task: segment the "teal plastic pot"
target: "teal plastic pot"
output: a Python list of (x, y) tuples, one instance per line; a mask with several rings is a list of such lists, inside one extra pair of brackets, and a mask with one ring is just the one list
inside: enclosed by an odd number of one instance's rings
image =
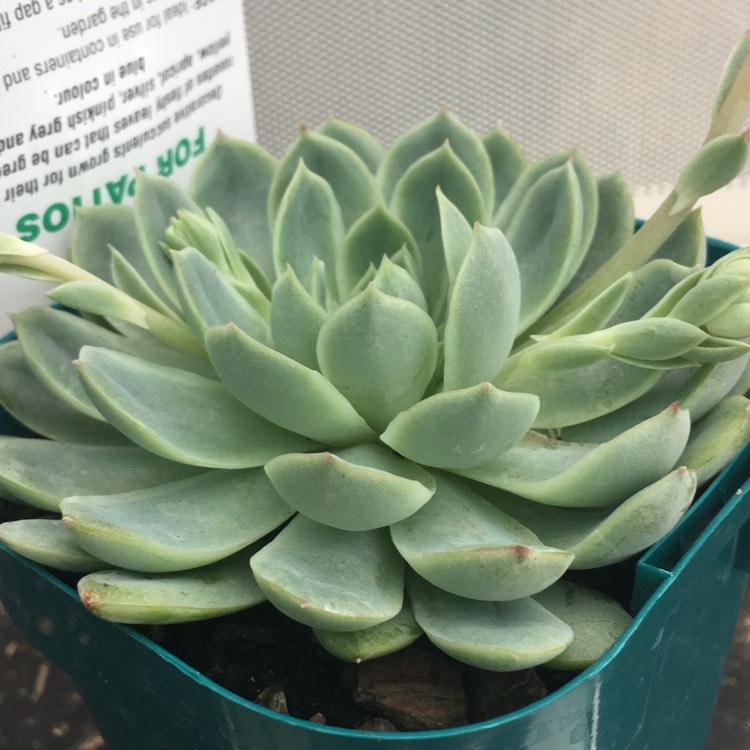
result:
[[(388, 734), (339, 729), (298, 720), (266, 710), (223, 689), (131, 628), (99, 620), (85, 610), (74, 591), (49, 573), (0, 545), (0, 597), (16, 627), (31, 644), (72, 676), (111, 750), (370, 750), (384, 747), (402, 750), (701, 750), (704, 746), (750, 563), (750, 443), (718, 477), (671, 532), (637, 562), (632, 611), (637, 614), (630, 628), (602, 659), (562, 688), (530, 706), (493, 720), (450, 730)], [(4, 418), (0, 431), (13, 430), (12, 420)], [(727, 249), (722, 243), (713, 243), (715, 253)]]

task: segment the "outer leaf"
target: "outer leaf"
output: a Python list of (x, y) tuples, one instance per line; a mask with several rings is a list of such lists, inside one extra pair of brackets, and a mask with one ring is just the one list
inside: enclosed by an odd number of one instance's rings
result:
[(170, 264), (160, 247), (172, 217), (176, 216), (179, 208), (200, 213), (200, 209), (177, 184), (165, 177), (147, 174), (140, 171), (136, 173), (135, 218), (137, 234), (142, 253), (148, 267), (159, 286), (173, 304), (177, 306), (177, 298), (172, 277)]
[(338, 288), (335, 275), (337, 262), (344, 240), (344, 229), (341, 212), (332, 189), (326, 181), (309, 170), (301, 161), (280, 204), (273, 234), (274, 260), (277, 276), (284, 272), (288, 264), (301, 279), (309, 273), (313, 259), (317, 257), (325, 264), (328, 290), (336, 294)]
[(0, 437), (0, 488), (14, 497), (30, 505), (49, 511), (58, 511), (62, 500), (70, 495), (113, 494), (153, 486), (196, 474), (200, 469), (183, 464), (171, 462), (131, 444), (126, 446), (89, 445), (28, 438)]
[(190, 569), (216, 562), (244, 548), (272, 531), (293, 515), (293, 511), (275, 491), (261, 468), (240, 471), (213, 471), (153, 487), (119, 494), (68, 497), (60, 504), (64, 520), (79, 545), (97, 558), (117, 567), (135, 571), (160, 573)]
[(421, 401), (396, 416), (381, 436), (381, 440), (402, 455), (418, 463), (445, 469), (460, 469), (485, 463), (515, 445), (529, 429), (539, 408), (537, 396), (502, 392), (486, 382), (466, 389), (439, 393)]
[(394, 255), (405, 245), (409, 253), (416, 257), (418, 253), (417, 245), (409, 230), (381, 204), (377, 204), (357, 221), (351, 228), (346, 237), (339, 269), (341, 289), (349, 293), (357, 284), (371, 264), (379, 266), (384, 255), (389, 257)]
[(236, 327), (230, 326), (211, 328), (206, 336), (206, 345), (213, 364), (223, 383), (235, 397), (253, 411), (277, 425), (320, 442), (339, 445), (353, 443), (373, 437), (373, 432), (341, 393), (317, 371), (313, 370), (251, 338)]
[(437, 332), (429, 316), (413, 303), (385, 295), (370, 284), (368, 289), (338, 309), (321, 328), (318, 343), (317, 354), (322, 373), (348, 400), (373, 429), (381, 430), (400, 412), (420, 400), (431, 378), (437, 359)]
[(405, 134), (388, 150), (377, 177), (387, 202), (396, 194), (397, 185), (408, 171), (418, 160), (447, 143), (471, 175), (481, 194), (484, 205), (483, 214), (488, 215), (493, 205), (494, 182), (491, 162), (481, 141), (475, 134), (448, 111), (444, 109)]
[(244, 550), (231, 557), (203, 568), (187, 571), (158, 575), (119, 570), (102, 571), (85, 576), (78, 582), (78, 591), (84, 605), (97, 616), (117, 622), (136, 624), (166, 624), (192, 621), (217, 617), (254, 606), (266, 599), (248, 570), (247, 561), (252, 550)]
[(690, 212), (652, 257), (669, 259), (681, 265), (689, 267), (702, 267), (706, 265), (707, 247), (700, 208)]
[(512, 346), (522, 304), (521, 285), (518, 269), (512, 249), (499, 230), (477, 226), (467, 254), (457, 275), (450, 298), (444, 336), (444, 386), (446, 390), (465, 388), (494, 378), (501, 369)]
[(573, 554), (546, 546), (528, 529), (492, 505), (456, 479), (439, 475), (437, 491), (428, 504), (405, 520), (391, 527), (391, 534), (395, 545), (408, 564), (422, 577), (444, 590), (463, 597), (492, 601), (505, 601), (522, 598), (536, 593), (560, 578), (573, 560)]
[(447, 282), (444, 253), (442, 247), (439, 210), (435, 190), (440, 188), (445, 197), (457, 207), (469, 223), (486, 220), (486, 212), (483, 195), (471, 173), (446, 142), (443, 146), (415, 161), (407, 170), (396, 186), (391, 205), (396, 216), (403, 221), (414, 237), (420, 250), (425, 274), (425, 290), (428, 301), (435, 310), (433, 317), (439, 317), (442, 313), (440, 306), (447, 287)]
[(350, 531), (363, 531), (383, 527), (402, 520), (422, 507), (432, 496), (436, 487), (434, 479), (419, 466), (394, 455), (379, 445), (363, 445), (330, 453), (302, 454), (289, 454), (273, 459), (264, 467), (275, 488), (291, 506), (313, 520), (335, 528)]
[(570, 627), (532, 599), (526, 598), (508, 602), (491, 602), (470, 600), (447, 593), (414, 576), (409, 579), (409, 596), (417, 622), (431, 641), (451, 657), (476, 667), (496, 671), (515, 671), (543, 664), (563, 652), (573, 641), (573, 632)]
[(272, 223), (276, 221), (283, 197), (287, 191), (300, 161), (303, 160), (307, 168), (329, 184), (334, 194), (346, 228), (351, 227), (355, 221), (381, 200), (375, 182), (368, 168), (355, 152), (341, 142), (314, 132), (302, 130), (299, 137), (285, 155), (280, 164), (269, 194), (269, 214)]
[(226, 223), (237, 245), (248, 253), (268, 278), (273, 279), (272, 244), (268, 220), (268, 195), (276, 169), (276, 160), (257, 145), (234, 139), (220, 132), (196, 164), (191, 177), (189, 193), (200, 207), (214, 209)]
[(369, 132), (364, 129), (333, 117), (329, 117), (317, 130), (321, 134), (338, 141), (347, 146), (358, 155), (372, 173), (376, 173), (385, 153), (385, 149)]
[(483, 495), (499, 508), (528, 527), (546, 544), (563, 549), (575, 555), (570, 569), (596, 568), (617, 563), (639, 553), (659, 540), (674, 527), (690, 505), (696, 490), (695, 473), (683, 468), (672, 471), (633, 495), (614, 510), (589, 510), (558, 508), (539, 504), (486, 486), (477, 488)]
[(292, 269), (288, 267), (285, 272), (278, 277), (273, 291), (270, 319), (272, 339), (275, 347), (280, 353), (292, 358), (308, 368), (318, 369), (316, 349), (318, 334), (327, 316), (325, 309), (313, 298), (300, 282)]
[(687, 443), (690, 427), (689, 413), (673, 404), (658, 415), (639, 424), (600, 446), (569, 444), (551, 440), (537, 433), (530, 433), (519, 445), (484, 465), (459, 472), (473, 479), (548, 505), (576, 507), (604, 507), (617, 505), (646, 485), (658, 479), (672, 469)]
[(410, 606), (405, 602), (403, 608), (394, 618), (373, 627), (355, 631), (345, 632), (317, 629), (313, 630), (316, 638), (325, 649), (339, 659), (357, 663), (389, 654), (407, 647), (421, 636), (423, 632), (415, 620)]
[(679, 462), (696, 471), (698, 484), (701, 485), (721, 470), (739, 451), (750, 436), (750, 400), (741, 395), (734, 395), (725, 399), (695, 424), (686, 447)]
[(581, 670), (589, 666), (602, 656), (614, 644), (630, 625), (632, 618), (624, 608), (612, 598), (591, 589), (562, 579), (533, 598), (550, 612), (571, 627), (574, 635), (573, 641), (568, 648), (555, 658), (547, 662), (547, 666), (559, 669)]
[(259, 585), (274, 606), (291, 618), (315, 628), (339, 631), (351, 631), (372, 627), (395, 617), (402, 608), (403, 596), (403, 564), (391, 544), (387, 533), (384, 529), (357, 532), (337, 530), (298, 515), (267, 545), (252, 557), (251, 566)]
[(130, 441), (109, 425), (85, 415), (61, 401), (39, 382), (28, 365), (18, 341), (12, 341), (0, 346), (0, 404), (16, 419), (37, 434), (56, 440), (92, 444), (128, 444)]
[(483, 143), (491, 162), (494, 181), (494, 200), (493, 215), (498, 209), (513, 185), (527, 166), (527, 160), (518, 143), (497, 125), (485, 134), (482, 139)]
[(0, 542), (27, 558), (42, 565), (70, 572), (88, 573), (105, 568), (106, 564), (86, 552), (75, 543), (69, 531), (59, 519), (28, 519), (0, 524)]
[(83, 347), (79, 361), (79, 369), (88, 395), (107, 420), (135, 442), (158, 455), (184, 463), (213, 468), (245, 468), (262, 465), (273, 456), (288, 452), (313, 449), (315, 444), (274, 425), (246, 409), (219, 383), (188, 372), (143, 361), (131, 356), (93, 347)]
[(219, 269), (195, 248), (187, 248), (178, 252), (172, 251), (179, 296), (183, 315), (198, 340), (204, 340), (207, 330), (214, 326), (232, 323), (251, 337), (265, 344), (271, 340), (268, 323), (257, 309), (252, 306), (232, 285), (231, 278), (222, 273)]

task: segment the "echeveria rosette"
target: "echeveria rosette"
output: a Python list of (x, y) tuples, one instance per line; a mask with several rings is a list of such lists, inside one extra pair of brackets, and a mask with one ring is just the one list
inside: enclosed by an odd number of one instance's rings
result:
[(616, 277), (549, 329), (539, 323), (560, 297), (582, 287), (633, 234), (632, 201), (618, 175), (596, 179), (578, 153), (557, 154), (529, 167), (515, 141), (497, 128), (481, 139), (451, 114), (442, 111), (384, 149), (365, 131), (335, 120), (302, 134), (279, 163), (257, 146), (219, 135), (200, 160), (187, 193), (160, 175), (138, 174), (135, 207), (103, 206), (79, 212), (69, 263), (10, 236), (0, 240), (3, 270), (59, 283), (49, 296), (77, 312), (34, 307), (14, 317), (18, 339), (0, 348), (0, 403), (45, 439), (0, 438), (0, 485), (6, 495), (56, 516), (0, 526), (2, 541), (41, 564), (83, 573), (78, 589), (86, 606), (112, 621), (169, 623), (217, 616), (268, 600), (284, 614), (310, 626), (325, 647), (345, 660), (365, 659), (402, 648), (423, 634), (458, 660), (493, 670), (513, 670), (541, 663), (577, 669), (599, 657), (630, 622), (620, 604), (563, 578), (568, 569), (601, 567), (637, 554), (671, 529), (692, 501), (697, 481), (726, 462), (748, 433), (744, 388), (750, 330), (749, 252), (740, 250), (706, 270), (694, 270), (706, 245), (695, 213), (686, 212), (675, 239), (655, 245), (649, 262)]

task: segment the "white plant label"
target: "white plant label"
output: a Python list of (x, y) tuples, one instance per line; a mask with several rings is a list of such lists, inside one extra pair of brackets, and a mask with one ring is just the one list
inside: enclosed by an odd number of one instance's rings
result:
[[(65, 254), (75, 207), (132, 201), (135, 169), (161, 174), (186, 185), (194, 160), (204, 152), (218, 129), (235, 137), (254, 140), (255, 127), (242, 0), (25, 0), (4, 0), (0, 5), (0, 229), (41, 245), (61, 255)], [(41, 284), (0, 274), (0, 313), (13, 312), (44, 299)], [(10, 324), (0, 319), (0, 333), (9, 330)]]

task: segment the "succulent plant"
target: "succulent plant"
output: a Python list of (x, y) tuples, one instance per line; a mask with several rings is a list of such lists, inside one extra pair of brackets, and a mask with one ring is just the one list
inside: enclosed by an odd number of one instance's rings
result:
[(592, 663), (627, 626), (630, 616), (616, 601), (565, 578), (566, 571), (606, 566), (633, 556), (663, 536), (687, 509), (698, 486), (724, 465), (750, 435), (747, 398), (750, 325), (750, 249), (735, 251), (705, 269), (705, 241), (695, 201), (737, 176), (747, 157), (748, 137), (737, 131), (746, 113), (737, 82), (747, 77), (744, 39), (724, 72), (709, 136), (655, 216), (635, 233), (632, 199), (619, 174), (596, 178), (578, 152), (558, 153), (530, 166), (516, 142), (497, 127), (480, 139), (449, 112), (440, 112), (384, 149), (366, 131), (334, 119), (301, 134), (279, 162), (255, 145), (219, 135), (200, 160), (187, 192), (163, 176), (138, 173), (134, 207), (111, 205), (78, 210), (68, 262), (8, 234), (0, 238), (0, 270), (56, 283), (49, 296), (69, 310), (35, 306), (13, 317), (17, 339), (0, 347), (0, 403), (39, 437), (0, 437), (0, 489), (51, 516), (0, 525), (0, 540), (35, 561), (83, 575), (78, 585), (83, 604), (101, 617), (128, 623), (169, 623), (219, 616), (268, 600), (283, 613), (311, 627), (322, 644), (340, 658), (359, 660), (400, 649), (423, 635), (460, 661), (500, 671), (546, 663), (568, 669)]

